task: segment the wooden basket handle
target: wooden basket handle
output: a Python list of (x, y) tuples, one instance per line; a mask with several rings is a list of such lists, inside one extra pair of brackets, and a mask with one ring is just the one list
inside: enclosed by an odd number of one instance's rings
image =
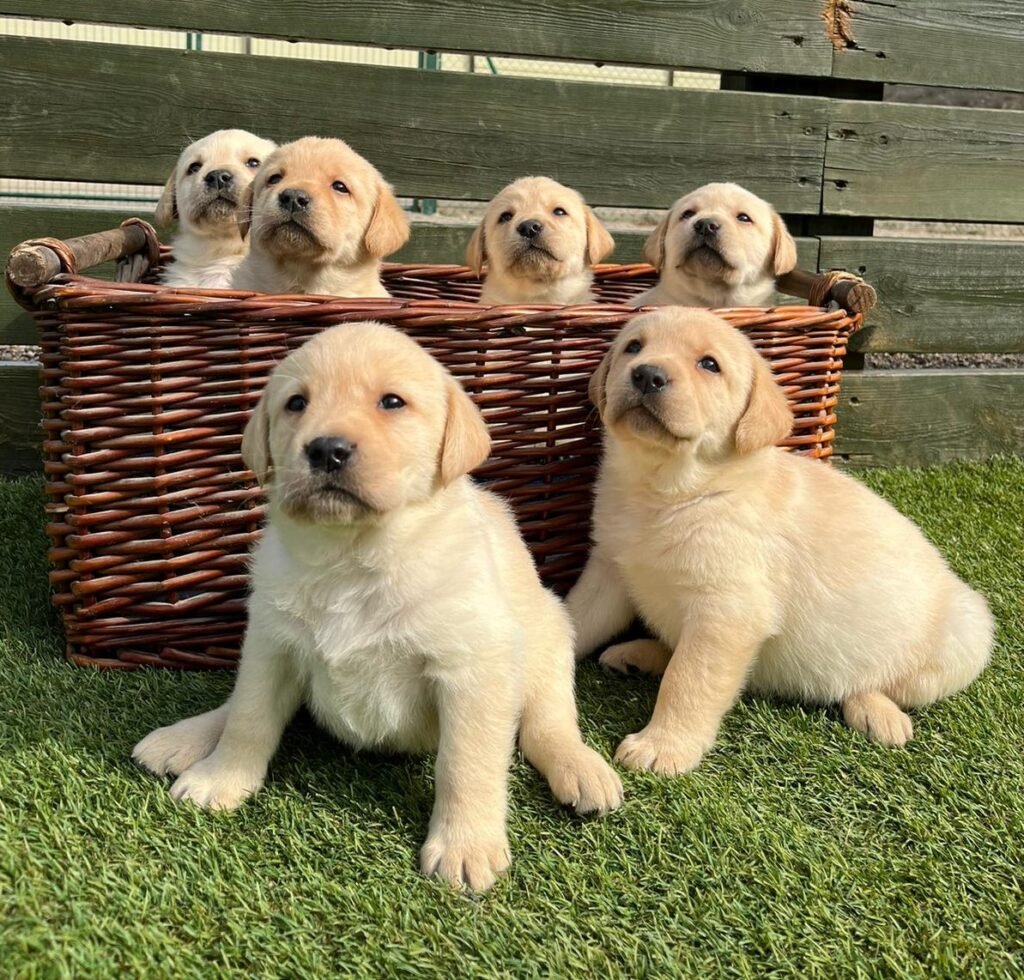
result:
[(866, 315), (875, 307), (877, 300), (876, 290), (859, 276), (840, 270), (815, 273), (795, 269), (776, 278), (776, 286), (779, 291), (806, 299), (811, 306), (828, 306), (831, 301), (851, 313)]

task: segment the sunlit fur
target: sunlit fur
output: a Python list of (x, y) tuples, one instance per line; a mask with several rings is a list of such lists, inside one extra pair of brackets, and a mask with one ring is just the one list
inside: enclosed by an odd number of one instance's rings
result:
[[(665, 673), (651, 722), (620, 745), (616, 759), (628, 766), (675, 774), (695, 768), (714, 741), (722, 718), (743, 689), (814, 703), (840, 703), (847, 723), (883, 744), (901, 745), (912, 736), (911, 719), (901, 710), (931, 703), (970, 684), (990, 659), (994, 625), (985, 600), (954, 575), (918, 528), (877, 495), (831, 466), (774, 448), (790, 429), (790, 410), (768, 367), (740, 332), (710, 313), (671, 307), (633, 319), (614, 342), (590, 389), (606, 425), (605, 452), (596, 489), (592, 556), (567, 601), (577, 629), (577, 656), (584, 656), (607, 642), (639, 613), (657, 639), (611, 646), (600, 658), (607, 667)], [(646, 363), (662, 365), (669, 380), (650, 424), (634, 425), (626, 393), (634, 367)], [(718, 373), (699, 366), (705, 357), (714, 357)], [(643, 343), (638, 353), (624, 352), (633, 339)]]
[[(167, 225), (177, 220), (179, 230), (171, 242), (175, 261), (164, 271), (162, 280), (166, 285), (208, 288), (228, 288), (232, 274), (249, 250), (242, 236), (238, 220), (240, 203), (262, 162), (277, 145), (243, 130), (220, 130), (194, 142), (182, 152), (164, 188), (154, 214), (157, 223)], [(204, 181), (210, 171), (229, 171), (233, 180), (227, 188), (211, 188)], [(201, 168), (194, 173), (187, 172), (196, 163)], [(257, 161), (257, 166), (249, 166), (250, 161)]]
[[(542, 586), (507, 505), (466, 476), (487, 457), (491, 443), (482, 416), (453, 377), (409, 338), (381, 324), (357, 323), (326, 330), (282, 362), (273, 374), (243, 437), (243, 457), (266, 486), (270, 501), (269, 527), (253, 554), (249, 621), (236, 687), (225, 707), (154, 732), (136, 746), (134, 758), (156, 773), (180, 773), (171, 794), (204, 807), (232, 809), (260, 787), (284, 727), (302, 702), (331, 733), (355, 748), (418, 752), (437, 750), (435, 806), (421, 860), (422, 871), (480, 890), (489, 887), (509, 863), (506, 821), (508, 771), (517, 729), (523, 754), (546, 777), (556, 798), (581, 813), (602, 813), (620, 805), (622, 788), (611, 766), (583, 743), (576, 722), (572, 628), (562, 602)], [(317, 436), (344, 437), (355, 446), (345, 474), (328, 479), (311, 473), (304, 447)], [(380, 401), (388, 393), (406, 401), (398, 410), (385, 410)], [(296, 393), (309, 400), (301, 412), (287, 406)], [(353, 499), (338, 497), (331, 485), (347, 488)]]

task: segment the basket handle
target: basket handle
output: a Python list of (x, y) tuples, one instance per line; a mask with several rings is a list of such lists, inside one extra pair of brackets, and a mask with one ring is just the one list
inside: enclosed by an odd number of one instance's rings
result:
[(46, 238), (28, 240), (16, 246), (7, 260), (6, 275), (9, 282), (20, 289), (31, 290), (41, 287), (61, 273), (75, 275), (80, 271), (102, 263), (144, 253), (151, 267), (159, 261), (159, 242), (156, 232), (150, 224), (138, 218), (129, 218), (118, 228), (66, 240)]
[(874, 308), (877, 302), (876, 290), (859, 276), (840, 270), (812, 273), (796, 268), (776, 278), (776, 285), (779, 291), (807, 299), (810, 306), (827, 306), (831, 301), (851, 313), (866, 315)]

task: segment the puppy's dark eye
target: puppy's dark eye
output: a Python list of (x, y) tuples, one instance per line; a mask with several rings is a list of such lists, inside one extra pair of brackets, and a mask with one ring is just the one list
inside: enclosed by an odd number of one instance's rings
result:
[(288, 412), (297, 413), (301, 413), (307, 407), (308, 403), (307, 398), (299, 393), (290, 397), (285, 406)]
[(335, 180), (331, 185), (333, 190), (341, 194), (348, 194), (349, 191), (345, 183), (339, 180)]
[(189, 165), (187, 169), (186, 173), (190, 175), (197, 173), (201, 169), (202, 165), (201, 161), (196, 161)]
[(259, 159), (254, 157), (250, 157), (246, 162), (246, 166), (250, 168), (255, 169), (259, 167), (260, 163)]
[(742, 212), (737, 215), (737, 220), (743, 223), (753, 223), (751, 218), (746, 212)]
[(567, 216), (568, 212), (564, 208), (560, 207), (553, 208), (553, 214), (560, 217)]
[(392, 411), (400, 409), (404, 407), (406, 403), (401, 397), (393, 393), (387, 393), (380, 398), (379, 407), (387, 411)]
[(680, 216), (680, 220), (684, 221), (689, 219), (693, 217), (696, 212), (692, 209), (687, 209), (682, 212)]
[(267, 179), (266, 183), (268, 186), (278, 184), (283, 178), (283, 174), (277, 173), (272, 175)]
[(498, 223), (506, 223), (512, 219), (513, 215), (512, 211), (505, 211), (499, 215), (498, 219)]
[(642, 344), (640, 340), (634, 339), (627, 344), (624, 349), (624, 352), (628, 354), (635, 354), (640, 352), (642, 348)]
[(716, 359), (710, 356), (703, 356), (697, 363), (701, 369), (710, 373), (720, 373), (720, 367)]

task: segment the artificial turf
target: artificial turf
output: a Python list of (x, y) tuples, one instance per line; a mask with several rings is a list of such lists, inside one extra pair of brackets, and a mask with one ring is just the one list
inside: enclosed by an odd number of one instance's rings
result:
[[(915, 714), (916, 739), (903, 751), (877, 747), (841, 725), (836, 711), (746, 698), (727, 718), (716, 748), (696, 773), (675, 780), (623, 773), (628, 799), (620, 811), (601, 821), (580, 821), (557, 807), (537, 774), (517, 760), (511, 794), (512, 870), (490, 894), (474, 898), (420, 877), (415, 869), (432, 802), (431, 760), (352, 754), (301, 717), (287, 733), (264, 790), (234, 814), (212, 814), (171, 802), (164, 785), (129, 762), (131, 745), (151, 728), (217, 705), (231, 688), (230, 674), (96, 672), (64, 664), (59, 624), (48, 603), (40, 486), (34, 479), (0, 483), (0, 974), (7, 976), (699, 976), (1011, 976), (1024, 969), (1024, 459), (927, 470), (872, 472), (861, 477), (919, 522), (959, 573), (988, 596), (1000, 622), (993, 666), (967, 692)], [(578, 672), (584, 735), (606, 753), (647, 718), (657, 690), (654, 681), (606, 677), (591, 663)]]

